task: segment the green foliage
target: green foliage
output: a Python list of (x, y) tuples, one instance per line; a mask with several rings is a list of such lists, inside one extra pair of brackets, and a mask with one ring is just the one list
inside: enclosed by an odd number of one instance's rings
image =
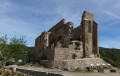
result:
[(24, 76), (24, 74), (20, 73), (16, 75), (13, 76)]
[(15, 61), (10, 59), (8, 61), (7, 59), (6, 65), (11, 65), (15, 64)]
[(75, 54), (73, 54), (72, 57), (74, 59), (76, 59), (77, 55)]
[(11, 74), (9, 73), (11, 72), (7, 71), (4, 70), (3, 72), (4, 76), (7, 76)]
[(14, 37), (10, 39), (9, 48), (11, 49), (9, 49), (13, 54), (14, 52), (13, 58), (17, 59), (16, 60), (16, 61), (20, 59), (24, 61), (26, 61), (27, 54), (25, 50), (26, 48), (26, 43), (25, 36), (22, 36), (18, 38), (16, 37)]
[(75, 42), (75, 50), (80, 50), (80, 44), (81, 46), (80, 42)]
[(47, 58), (42, 54), (44, 53), (39, 53), (38, 59), (41, 60), (47, 60)]
[(25, 47), (27, 48), (25, 50), (29, 53), (27, 54), (33, 55), (35, 47), (33, 46), (29, 47)]
[(2, 74), (2, 70), (0, 70), (0, 76)]
[(18, 73), (16, 71), (12, 71), (12, 75), (13, 73), (14, 75)]
[(8, 39), (6, 34), (4, 37), (3, 35), (0, 39), (0, 47), (1, 55), (0, 53), (1, 60), (7, 59), (6, 58), (6, 54), (9, 54), (7, 53), (8, 49), (7, 43)]
[(120, 49), (111, 48), (113, 49), (108, 48), (104, 48), (100, 47), (100, 52), (101, 58), (112, 65), (116, 67), (120, 67)]
[(35, 61), (34, 56), (34, 51), (35, 47), (33, 46), (31, 47), (26, 47), (25, 52), (26, 50), (27, 56), (27, 62), (34, 62)]
[(10, 41), (8, 44), (8, 40), (7, 35), (0, 37), (0, 53), (1, 51), (0, 57), (2, 58), (0, 58), (2, 61), (4, 65), (3, 66), (5, 65), (6, 61), (12, 58), (17, 59), (15, 60), (22, 59), (24, 61), (26, 61), (26, 57), (27, 55), (25, 53), (26, 43), (25, 36), (22, 36), (18, 38), (16, 36), (10, 39)]

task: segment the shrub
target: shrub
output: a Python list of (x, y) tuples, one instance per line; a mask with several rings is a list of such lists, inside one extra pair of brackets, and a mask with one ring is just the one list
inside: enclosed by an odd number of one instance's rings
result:
[(17, 72), (13, 71), (12, 70), (12, 74), (17, 74)]
[(80, 42), (75, 42), (75, 50), (80, 50), (80, 44), (81, 46)]
[(2, 74), (2, 70), (0, 70), (0, 76)]
[(9, 60), (6, 62), (6, 66), (15, 64), (15, 61), (13, 60)]
[(74, 59), (76, 59), (77, 55), (75, 54), (73, 54), (72, 57)]
[(13, 76), (24, 76), (24, 74), (20, 73), (16, 75)]
[(5, 70), (3, 71), (4, 75), (5, 76), (11, 75), (10, 74), (10, 72)]
[(47, 56), (46, 58), (43, 54), (44, 53), (40, 53), (38, 59), (41, 60), (47, 60)]

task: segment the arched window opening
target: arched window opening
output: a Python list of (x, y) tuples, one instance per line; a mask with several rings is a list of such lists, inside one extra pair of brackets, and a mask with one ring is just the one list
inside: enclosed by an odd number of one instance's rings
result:
[(51, 43), (50, 41), (50, 49), (54, 49), (55, 47), (55, 39), (52, 39)]
[(63, 39), (60, 35), (57, 40), (57, 47), (62, 47), (63, 43)]

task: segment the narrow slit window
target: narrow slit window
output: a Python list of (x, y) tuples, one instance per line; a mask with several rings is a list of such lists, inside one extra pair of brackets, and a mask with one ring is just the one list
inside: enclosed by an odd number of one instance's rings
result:
[(90, 20), (89, 25), (89, 33), (92, 33), (92, 24)]

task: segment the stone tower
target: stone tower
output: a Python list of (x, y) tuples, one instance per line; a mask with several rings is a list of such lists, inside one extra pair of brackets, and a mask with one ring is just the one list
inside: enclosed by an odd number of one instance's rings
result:
[(84, 10), (82, 17), (81, 28), (82, 26), (82, 32), (83, 46), (83, 51), (84, 57), (89, 58), (99, 57), (98, 41), (98, 25), (94, 20), (94, 15), (89, 13), (85, 11)]

